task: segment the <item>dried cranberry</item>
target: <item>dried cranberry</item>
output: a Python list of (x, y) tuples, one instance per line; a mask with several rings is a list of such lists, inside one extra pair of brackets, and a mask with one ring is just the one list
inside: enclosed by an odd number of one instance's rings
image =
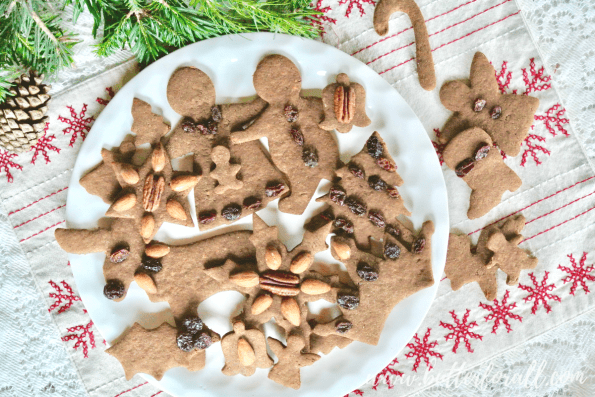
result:
[(208, 211), (203, 211), (199, 214), (198, 219), (200, 224), (208, 224), (216, 220), (217, 212), (214, 210), (206, 210)]
[(474, 167), (474, 160), (470, 158), (467, 158), (458, 164), (455, 170), (457, 176), (459, 177), (463, 177), (467, 175)]
[(222, 114), (220, 109), (219, 106), (213, 106), (211, 109), (211, 119), (216, 122), (217, 122), (221, 121), (222, 117)]
[(297, 145), (302, 146), (303, 146), (304, 142), (304, 138), (302, 132), (299, 130), (295, 128), (291, 128), (293, 129), (290, 129), (290, 136), (291, 134), (293, 140)]
[(110, 262), (115, 263), (120, 263), (127, 259), (130, 253), (129, 248), (128, 246), (122, 247), (124, 246), (120, 246), (115, 248), (112, 252), (109, 257)]
[(115, 279), (112, 279), (107, 281), (103, 291), (105, 297), (111, 300), (118, 299), (124, 296), (125, 291), (123, 283), (119, 280)]
[(359, 167), (353, 163), (349, 163), (348, 166), (349, 171), (355, 176), (361, 179), (364, 179), (365, 176), (363, 170)]
[(202, 330), (203, 326), (203, 322), (199, 317), (195, 316), (191, 316), (184, 319), (182, 324), (185, 330), (191, 334), (195, 334)]
[(478, 98), (474, 103), (474, 107), (473, 108), (475, 112), (479, 112), (483, 110), (486, 104), (487, 103), (485, 99)]
[(206, 349), (212, 345), (212, 338), (206, 333), (202, 333), (195, 338), (194, 346), (199, 349), (202, 350)]
[(340, 334), (344, 334), (348, 332), (352, 327), (354, 325), (350, 322), (345, 320), (341, 320), (337, 322), (335, 326), (336, 328), (336, 332)]
[(357, 308), (359, 304), (359, 298), (356, 296), (349, 293), (340, 293), (337, 297), (337, 302), (339, 306), (343, 308), (348, 310), (352, 310)]
[(209, 121), (207, 125), (208, 134), (213, 135), (217, 134), (218, 130), (218, 126), (217, 122), (213, 121)]
[(338, 204), (338, 205), (343, 206), (345, 201), (346, 194), (345, 191), (338, 187), (334, 186), (330, 188), (329, 196), (330, 200)]
[(389, 197), (398, 199), (399, 197), (400, 199), (400, 195), (396, 187), (394, 186), (388, 186), (387, 188), (387, 192), (389, 196)]
[(367, 212), (367, 208), (365, 204), (359, 202), (356, 198), (352, 197), (350, 197), (345, 200), (345, 204), (351, 211), (353, 213), (358, 216), (362, 216)]
[(382, 144), (378, 139), (376, 136), (372, 135), (367, 141), (366, 145), (368, 154), (375, 159), (379, 159), (382, 155), (384, 149)]
[(377, 175), (373, 175), (368, 178), (368, 183), (371, 188), (377, 191), (383, 191), (387, 189), (387, 183)]
[(491, 110), (490, 115), (492, 119), (496, 119), (500, 118), (502, 112), (502, 108), (500, 106), (496, 106)]
[(354, 230), (354, 228), (353, 224), (349, 221), (343, 218), (337, 218), (334, 223), (334, 227), (341, 229), (348, 234), (353, 234)]
[(225, 219), (229, 221), (233, 221), (237, 220), (240, 216), (242, 211), (242, 207), (240, 205), (236, 204), (229, 204), (222, 209), (221, 214)]
[(396, 172), (396, 166), (394, 162), (386, 158), (382, 157), (378, 159), (377, 158), (376, 164), (381, 168), (389, 172)]
[(376, 226), (380, 228), (384, 228), (385, 226), (385, 220), (383, 216), (380, 212), (376, 211), (370, 211), (368, 215), (368, 219)]
[(412, 249), (413, 253), (415, 254), (419, 254), (424, 250), (426, 243), (426, 242), (425, 238), (421, 237), (423, 238), (418, 238), (414, 243)]
[(386, 258), (393, 259), (398, 259), (400, 255), (400, 248), (397, 244), (389, 242), (387, 242), (384, 247), (384, 254)]
[(484, 159), (488, 155), (491, 148), (490, 145), (486, 144), (487, 143), (483, 143), (481, 144), (480, 144), (474, 155), (475, 161), (478, 161)]
[(249, 197), (243, 200), (243, 208), (248, 210), (252, 210), (255, 211), (261, 207), (261, 200), (255, 197)]
[(195, 127), (198, 132), (202, 135), (210, 135), (210, 131), (209, 131), (208, 127), (202, 124), (196, 124)]
[(160, 259), (156, 258), (152, 258), (145, 255), (143, 255), (141, 266), (144, 269), (151, 272), (157, 273), (161, 271), (162, 269), (162, 265)]
[(272, 184), (268, 184), (265, 188), (265, 195), (268, 197), (275, 197), (282, 193), (285, 189), (285, 185), (281, 183), (276, 183)]
[(364, 262), (360, 262), (357, 267), (357, 273), (359, 277), (365, 281), (376, 281), (378, 278), (378, 273), (373, 267), (368, 264)]
[(181, 126), (183, 131), (187, 133), (195, 133), (196, 131), (196, 125), (193, 121), (193, 120), (189, 118), (185, 118), (182, 123)]
[(286, 105), (284, 109), (284, 114), (288, 122), (294, 122), (298, 120), (298, 110), (291, 105)]
[(185, 352), (190, 352), (195, 346), (192, 333), (187, 332), (182, 333), (178, 334), (176, 339), (179, 349)]
[(305, 165), (311, 168), (318, 166), (318, 163), (319, 159), (318, 154), (315, 148), (311, 147), (304, 147), (303, 151), (302, 152), (302, 159)]

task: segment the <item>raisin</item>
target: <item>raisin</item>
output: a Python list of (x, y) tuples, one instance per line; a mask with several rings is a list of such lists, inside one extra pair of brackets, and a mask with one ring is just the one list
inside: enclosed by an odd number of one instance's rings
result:
[(199, 317), (195, 316), (191, 316), (184, 319), (182, 324), (185, 330), (191, 334), (195, 334), (202, 330), (203, 326), (203, 322), (202, 321)]
[(297, 145), (302, 146), (303, 146), (304, 142), (304, 138), (302, 132), (299, 130), (295, 128), (291, 128), (293, 129), (290, 129), (290, 136), (291, 134), (293, 140)]
[(127, 247), (116, 247), (109, 256), (110, 262), (115, 263), (120, 263), (127, 259), (129, 255), (130, 254), (129, 247), (125, 246)]
[(363, 204), (353, 197), (350, 197), (345, 200), (345, 204), (351, 211), (353, 213), (358, 216), (363, 216), (367, 211), (367, 207)]
[(176, 339), (179, 349), (185, 352), (190, 352), (195, 346), (193, 339), (193, 335), (191, 333), (185, 332), (178, 334), (178, 335)]
[(400, 248), (397, 244), (389, 242), (388, 241), (385, 245), (384, 250), (384, 254), (386, 258), (393, 259), (398, 259), (400, 255)]
[(376, 226), (380, 228), (384, 228), (386, 223), (384, 218), (382, 214), (378, 211), (370, 211), (368, 215), (368, 219)]
[(400, 195), (396, 187), (394, 186), (388, 186), (387, 188), (387, 192), (389, 196), (389, 197), (398, 199), (399, 197), (400, 199)]
[(203, 332), (195, 338), (194, 346), (199, 349), (202, 350), (206, 349), (212, 345), (212, 339), (208, 334)]
[(336, 328), (336, 332), (340, 334), (344, 334), (348, 332), (352, 327), (354, 325), (350, 322), (345, 320), (341, 320), (337, 322), (335, 326)]
[(343, 206), (345, 201), (346, 193), (341, 189), (338, 187), (334, 186), (330, 188), (329, 196), (330, 200), (336, 203), (341, 206)]
[(226, 220), (230, 221), (234, 221), (238, 219), (240, 217), (242, 210), (241, 206), (237, 204), (229, 204), (222, 209), (221, 214)]
[(488, 155), (491, 148), (490, 145), (486, 144), (487, 143), (483, 143), (481, 144), (480, 144), (474, 155), (475, 161), (478, 161), (484, 159)]
[(285, 185), (281, 183), (275, 183), (271, 184), (268, 184), (265, 188), (265, 195), (268, 197), (275, 197), (282, 193), (285, 189)]
[(396, 227), (392, 225), (388, 225), (388, 223), (385, 228), (385, 232), (393, 236), (394, 237), (398, 237), (400, 234), (400, 230)]
[(474, 167), (474, 160), (470, 158), (467, 158), (459, 163), (456, 168), (455, 172), (458, 177), (463, 177), (467, 175)]
[(216, 219), (217, 213), (215, 210), (206, 210), (208, 211), (203, 211), (199, 213), (198, 220), (200, 224), (208, 224), (212, 222)]
[(191, 118), (185, 118), (182, 123), (181, 126), (183, 131), (187, 133), (195, 133), (197, 128), (196, 129), (196, 125)]
[(366, 144), (368, 154), (375, 159), (379, 159), (382, 155), (384, 149), (382, 144), (378, 139), (377, 137), (373, 135), (368, 140)]
[(217, 122), (213, 121), (209, 121), (207, 125), (208, 134), (211, 135), (216, 135), (218, 131), (218, 126)]
[(260, 208), (262, 203), (261, 200), (255, 197), (249, 197), (243, 200), (243, 208), (248, 210), (252, 210), (255, 211)]
[(334, 215), (329, 211), (325, 211), (319, 214), (320, 218), (321, 218), (327, 221), (331, 221), (334, 219)]
[(474, 107), (473, 108), (475, 112), (479, 112), (483, 110), (486, 104), (487, 103), (485, 99), (478, 98), (474, 103)]
[(222, 114), (220, 109), (219, 106), (213, 106), (211, 109), (211, 119), (216, 122), (217, 122), (221, 121), (222, 117)]
[(377, 158), (376, 164), (381, 168), (389, 172), (396, 172), (396, 166), (394, 162), (386, 158), (382, 157), (378, 159)]
[(359, 299), (358, 297), (348, 293), (342, 293), (338, 295), (337, 300), (338, 305), (343, 308), (348, 310), (352, 310), (357, 308), (359, 304)]
[(311, 168), (318, 166), (318, 163), (319, 159), (318, 154), (315, 148), (311, 147), (304, 147), (303, 151), (302, 152), (302, 159), (305, 165)]
[(144, 269), (151, 272), (157, 273), (161, 271), (162, 269), (162, 265), (160, 259), (156, 258), (152, 258), (145, 255), (143, 255), (141, 266)]
[(373, 267), (368, 264), (364, 262), (360, 262), (357, 267), (357, 273), (359, 277), (365, 281), (376, 281), (378, 278), (378, 273)]
[(105, 297), (111, 300), (117, 299), (123, 297), (125, 292), (123, 283), (116, 279), (112, 279), (107, 281), (103, 291)]
[(491, 110), (490, 115), (492, 119), (496, 119), (500, 118), (502, 112), (502, 108), (500, 106), (496, 106)]
[(298, 120), (298, 110), (291, 105), (286, 105), (284, 109), (284, 114), (288, 122), (294, 122)]
[(203, 135), (210, 135), (210, 133), (208, 127), (202, 124), (196, 124), (195, 127), (198, 132)]
[(423, 238), (418, 238), (414, 243), (412, 249), (413, 253), (415, 254), (419, 254), (424, 250), (426, 242), (425, 238), (421, 237)]
[(387, 183), (377, 175), (373, 175), (368, 178), (368, 183), (371, 188), (377, 191), (383, 191), (387, 189)]
[(337, 218), (334, 223), (334, 227), (341, 229), (348, 234), (353, 234), (354, 230), (354, 228), (353, 224), (349, 221), (343, 218)]
[(348, 166), (349, 171), (355, 176), (361, 179), (364, 179), (365, 176), (363, 170), (356, 165), (352, 163), (351, 162)]

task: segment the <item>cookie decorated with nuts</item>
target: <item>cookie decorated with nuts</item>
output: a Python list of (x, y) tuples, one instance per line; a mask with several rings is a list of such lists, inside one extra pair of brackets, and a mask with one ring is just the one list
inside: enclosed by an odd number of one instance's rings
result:
[(325, 87), (322, 93), (322, 98), (324, 109), (324, 121), (318, 125), (325, 130), (331, 130), (335, 129), (339, 132), (344, 133), (350, 132), (353, 126), (362, 127), (368, 126), (371, 122), (366, 113), (365, 104), (365, 90), (361, 84), (357, 83), (351, 82), (347, 74), (342, 73), (336, 76), (336, 82)]

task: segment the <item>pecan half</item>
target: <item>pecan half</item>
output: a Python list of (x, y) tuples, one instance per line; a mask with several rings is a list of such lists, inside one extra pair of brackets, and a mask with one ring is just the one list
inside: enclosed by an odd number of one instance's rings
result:
[(145, 178), (145, 183), (143, 189), (143, 205), (144, 209), (148, 212), (153, 212), (159, 207), (161, 196), (164, 190), (165, 186), (165, 181), (163, 176), (158, 176), (150, 174)]
[(334, 110), (337, 120), (341, 123), (347, 124), (351, 122), (354, 118), (356, 101), (355, 90), (345, 86), (339, 85), (336, 89), (334, 95)]

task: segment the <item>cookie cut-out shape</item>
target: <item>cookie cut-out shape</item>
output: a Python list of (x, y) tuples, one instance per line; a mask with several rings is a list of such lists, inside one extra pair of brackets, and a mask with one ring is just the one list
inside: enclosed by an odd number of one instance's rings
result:
[(494, 253), (487, 248), (487, 241), (492, 234), (499, 231), (504, 234), (507, 240), (513, 244), (518, 245), (523, 240), (523, 236), (519, 233), (524, 229), (526, 220), (523, 214), (517, 214), (504, 220), (492, 225), (487, 226), (482, 230), (478, 239), (476, 250), (478, 255), (480, 255), (483, 263), (488, 264), (493, 254)]
[(215, 179), (218, 183), (214, 190), (216, 194), (224, 194), (230, 189), (236, 190), (242, 188), (243, 182), (237, 179), (237, 175), (241, 168), (241, 164), (230, 164), (230, 153), (229, 149), (223, 146), (219, 146), (212, 148), (211, 157), (216, 166), (214, 170), (209, 173), (209, 177)]
[(375, 30), (379, 35), (383, 36), (387, 34), (389, 30), (389, 20), (391, 15), (396, 12), (403, 12), (407, 14), (411, 22), (415, 37), (417, 66), (418, 76), (420, 84), (425, 90), (430, 91), (434, 89), (436, 85), (436, 79), (431, 47), (429, 42), (429, 38), (423, 15), (414, 0), (380, 0), (376, 6), (373, 21)]
[(303, 337), (296, 335), (290, 335), (287, 339), (287, 346), (285, 346), (279, 341), (273, 338), (268, 337), (268, 342), (271, 349), (278, 359), (277, 363), (273, 367), (268, 374), (268, 378), (284, 386), (295, 389), (299, 389), (301, 385), (300, 368), (314, 364), (321, 357), (313, 353), (302, 353), (301, 351), (305, 345)]
[[(464, 173), (462, 178), (472, 190), (467, 215), (469, 219), (476, 219), (486, 214), (500, 203), (502, 195), (507, 191), (516, 191), (522, 184), (520, 177), (510, 168), (504, 162), (499, 150), (493, 146), (493, 141), (487, 133), (479, 128), (471, 128), (458, 134), (448, 143), (443, 152), (444, 162), (460, 176), (459, 172)], [(488, 150), (486, 157), (475, 159), (482, 156), (477, 154), (479, 147)], [(473, 167), (470, 171), (460, 171), (461, 165), (465, 162)]]
[(502, 232), (496, 232), (489, 237), (486, 245), (488, 249), (494, 253), (488, 266), (497, 266), (508, 275), (507, 282), (508, 285), (517, 285), (521, 270), (532, 269), (537, 267), (538, 259), (529, 255), (515, 244), (515, 241), (508, 241)]
[(440, 143), (444, 144), (448, 142), (461, 132), (474, 127), (480, 128), (488, 133), (492, 139), (507, 156), (515, 156), (519, 154), (522, 142), (527, 136), (534, 119), (534, 115), (539, 105), (539, 100), (531, 96), (501, 93), (495, 75), (495, 69), (484, 54), (476, 52), (471, 66), (469, 86), (466, 80), (447, 81), (440, 89), (440, 99), (443, 105), (454, 113), (444, 126), (438, 139)]
[(225, 375), (232, 376), (240, 373), (245, 376), (252, 376), (257, 368), (270, 368), (274, 362), (268, 355), (265, 337), (263, 332), (257, 329), (250, 329), (246, 330), (244, 323), (240, 321), (236, 321), (233, 325), (233, 332), (228, 333), (221, 339), (221, 345), (225, 359), (225, 365), (222, 370)]
[(325, 87), (322, 93), (322, 98), (324, 109), (324, 121), (318, 125), (323, 129), (328, 131), (335, 129), (339, 132), (346, 133), (350, 131), (354, 125), (358, 127), (366, 127), (372, 122), (366, 114), (365, 105), (366, 92), (362, 85), (350, 81), (348, 75), (344, 73), (340, 73), (336, 78), (336, 82)]

